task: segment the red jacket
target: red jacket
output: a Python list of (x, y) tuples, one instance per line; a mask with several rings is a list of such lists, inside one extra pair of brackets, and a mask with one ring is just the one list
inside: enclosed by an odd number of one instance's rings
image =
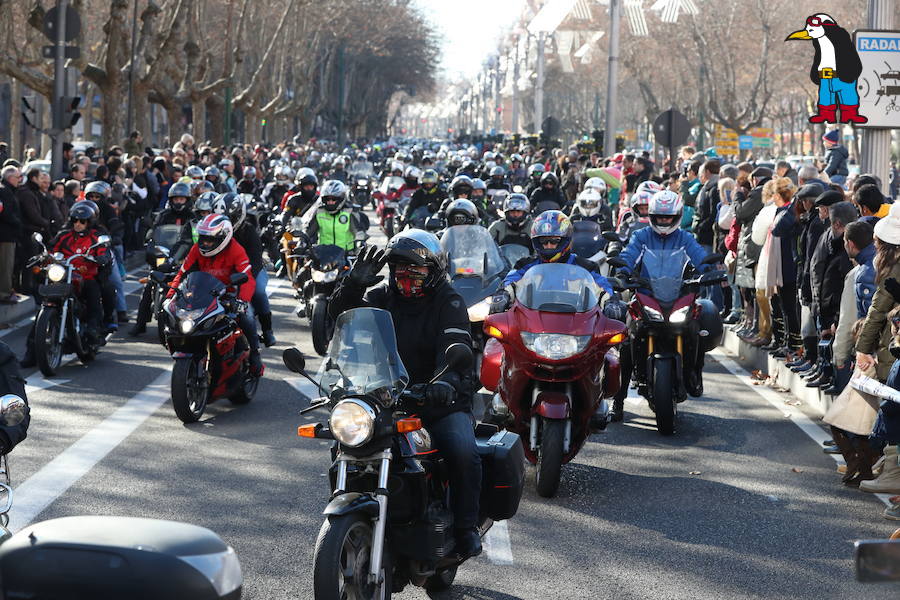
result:
[[(249, 302), (255, 290), (255, 280), (253, 276), (250, 262), (244, 248), (233, 238), (226, 248), (213, 257), (205, 257), (200, 254), (198, 245), (194, 244), (191, 248), (178, 273), (172, 283), (172, 287), (177, 288), (187, 273), (193, 270), (199, 270), (210, 274), (226, 285), (231, 285), (230, 276), (234, 273), (247, 273), (248, 281), (241, 286), (238, 297), (242, 300)], [(175, 290), (170, 290), (166, 297), (172, 297)]]
[[(99, 235), (96, 229), (88, 229), (84, 235), (77, 234), (71, 229), (62, 230), (52, 243), (52, 252), (61, 252), (66, 259), (76, 254), (84, 254), (95, 257), (107, 255), (107, 248), (102, 246), (89, 250), (91, 246), (97, 243)], [(96, 279), (99, 267), (96, 263), (76, 258), (72, 263), (85, 279), (91, 280)]]

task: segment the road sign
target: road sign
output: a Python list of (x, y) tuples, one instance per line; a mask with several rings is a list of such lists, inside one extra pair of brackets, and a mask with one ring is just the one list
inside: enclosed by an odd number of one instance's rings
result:
[(739, 150), (748, 150), (753, 148), (753, 135), (740, 135), (738, 139), (739, 143)]
[[(64, 47), (64, 57), (67, 59), (76, 59), (80, 58), (80, 46), (68, 46), (68, 45)], [(42, 47), (42, 58), (52, 59), (55, 58), (55, 46), (47, 45)]]
[(691, 124), (683, 114), (674, 109), (670, 109), (661, 113), (654, 121), (653, 130), (655, 139), (660, 145), (671, 148), (682, 144), (687, 141), (691, 130)]
[(769, 128), (758, 127), (751, 129), (750, 133), (753, 138), (753, 147), (762, 148), (771, 148), (774, 135), (774, 128)]
[(856, 126), (875, 128), (900, 128), (900, 31), (866, 30), (856, 30), (853, 35), (858, 54), (862, 63), (862, 72), (857, 81), (857, 90), (860, 96), (859, 113), (868, 118), (868, 122)]
[[(80, 17), (77, 10), (72, 5), (67, 5), (65, 14), (66, 18), (65, 29), (65, 41), (68, 42), (74, 41), (80, 34), (81, 30), (81, 24)], [(44, 15), (42, 31), (47, 39), (54, 43), (57, 41), (56, 30), (57, 17), (58, 11), (57, 6), (52, 6)]]

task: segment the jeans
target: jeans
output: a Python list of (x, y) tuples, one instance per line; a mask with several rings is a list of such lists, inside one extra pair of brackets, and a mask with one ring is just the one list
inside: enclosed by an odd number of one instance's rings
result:
[(450, 484), (450, 502), (456, 530), (477, 527), (478, 521), (482, 474), (481, 460), (477, 450), (471, 413), (458, 411), (450, 414), (428, 425), (427, 430), (431, 434), (434, 445), (448, 464)]
[(831, 106), (837, 104), (849, 106), (858, 106), (860, 99), (856, 88), (857, 82), (856, 80), (846, 83), (835, 77), (830, 79), (820, 79), (819, 85), (818, 104), (825, 106)]
[(248, 341), (251, 351), (259, 351), (259, 340), (255, 321), (251, 312), (248, 312), (238, 314), (237, 321)]
[(261, 315), (271, 313), (271, 309), (267, 292), (268, 276), (266, 269), (263, 267), (255, 277), (256, 286), (251, 301), (254, 310), (257, 315)]
[[(704, 286), (701, 291), (701, 297), (711, 300), (715, 305), (718, 311), (722, 311), (724, 307), (724, 298), (722, 288), (720, 285), (713, 285), (709, 286)], [(708, 254), (715, 252), (711, 245), (701, 245)]]
[(16, 246), (16, 242), (0, 242), (0, 296), (7, 297), (13, 292), (13, 279), (15, 263)]
[(124, 313), (127, 309), (123, 283), (123, 274), (124, 268), (120, 265), (124, 265), (123, 250), (122, 246), (113, 246), (114, 254), (113, 252), (114, 259), (111, 267), (110, 280), (115, 288), (116, 292), (116, 297), (115, 302), (117, 311)]

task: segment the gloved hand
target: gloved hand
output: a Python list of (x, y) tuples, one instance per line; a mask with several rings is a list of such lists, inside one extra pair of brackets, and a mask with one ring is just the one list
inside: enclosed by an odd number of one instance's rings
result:
[(374, 246), (366, 246), (358, 255), (348, 276), (352, 284), (362, 288), (367, 288), (375, 285), (381, 282), (385, 277), (378, 275), (379, 271), (383, 268), (387, 260), (384, 251), (380, 250)]
[(511, 300), (510, 296), (506, 290), (501, 289), (492, 297), (489, 310), (489, 314), (495, 314), (503, 312), (507, 310)]
[(426, 393), (426, 399), (429, 403), (440, 406), (450, 406), (455, 402), (456, 396), (456, 389), (450, 384), (443, 381), (438, 381), (428, 386)]
[(900, 303), (900, 282), (893, 278), (888, 278), (884, 283), (885, 288), (893, 297), (896, 302)]

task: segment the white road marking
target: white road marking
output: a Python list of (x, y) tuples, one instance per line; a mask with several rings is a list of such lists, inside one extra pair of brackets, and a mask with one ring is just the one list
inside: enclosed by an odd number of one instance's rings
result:
[(283, 380), (289, 385), (305, 396), (307, 398), (311, 400), (321, 397), (322, 395), (317, 386), (313, 385), (313, 383), (302, 377), (287, 377)]
[(273, 276), (268, 282), (266, 290), (267, 296), (271, 297), (273, 293), (290, 284), (290, 282), (285, 279), (280, 278), (276, 278)]
[(487, 533), (484, 538), (484, 548), (486, 556), (491, 563), (497, 565), (512, 565), (514, 560), (511, 548), (511, 544), (507, 522), (506, 520), (495, 522)]
[(15, 488), (14, 505), (10, 515), (10, 530), (17, 531), (31, 523), (39, 514), (86, 474), (132, 433), (169, 398), (169, 371), (163, 371), (154, 381), (20, 485)]
[[(750, 374), (731, 358), (720, 350), (708, 353), (731, 373), (736, 376), (738, 380), (752, 389), (765, 399), (784, 415), (788, 418), (822, 448), (824, 442), (830, 439), (830, 435), (821, 427), (816, 424), (801, 411), (795, 407), (785, 403), (784, 396), (765, 385), (754, 385), (750, 378)], [(875, 494), (886, 506), (891, 506), (889, 499), (891, 494)], [(832, 454), (832, 458), (839, 464), (845, 464), (840, 454)]]

